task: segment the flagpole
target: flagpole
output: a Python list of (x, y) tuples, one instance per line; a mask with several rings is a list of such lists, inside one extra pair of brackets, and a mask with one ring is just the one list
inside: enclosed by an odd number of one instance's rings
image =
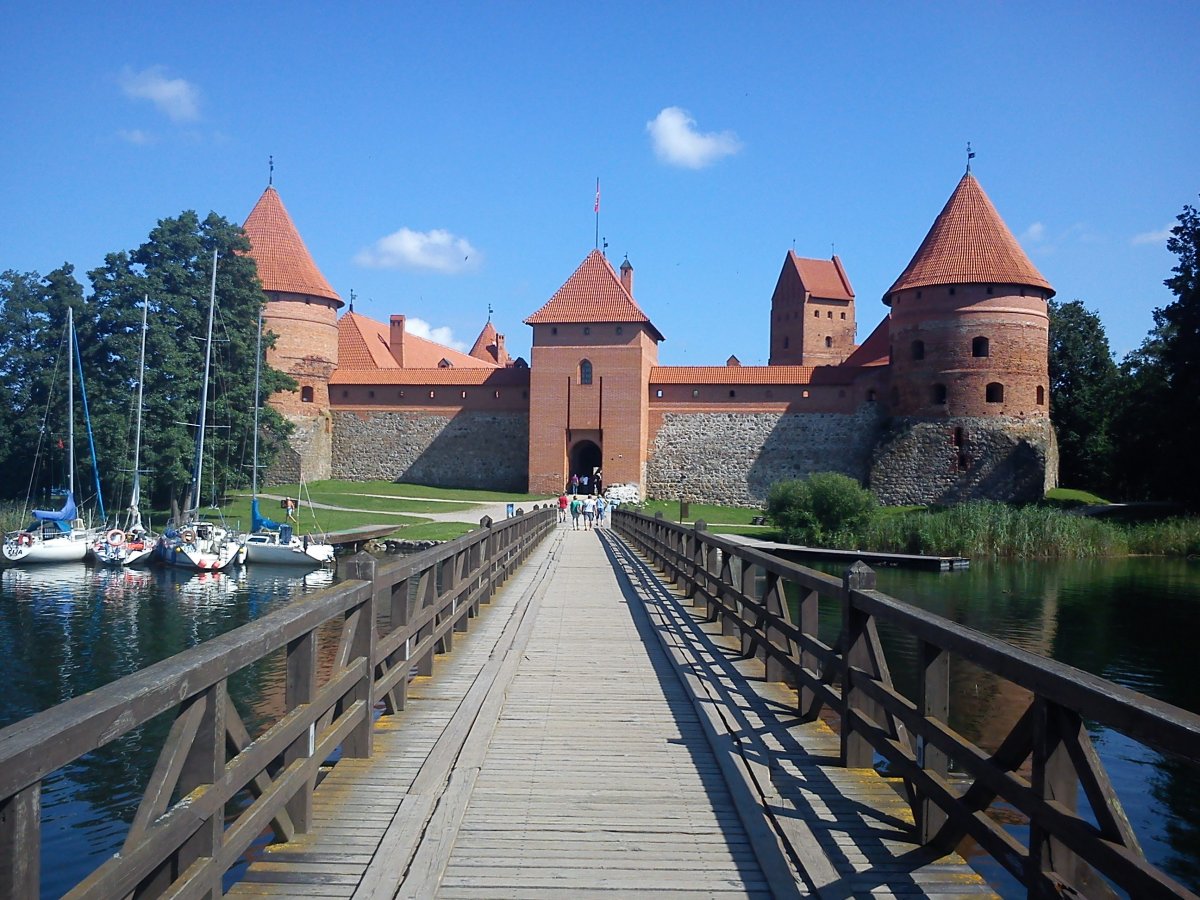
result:
[(596, 187), (594, 208), (595, 218), (595, 248), (599, 249), (599, 221), (600, 199), (600, 181), (598, 176), (596, 182)]

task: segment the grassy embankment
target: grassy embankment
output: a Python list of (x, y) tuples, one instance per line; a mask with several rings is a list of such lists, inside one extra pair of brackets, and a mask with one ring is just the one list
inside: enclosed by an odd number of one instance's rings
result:
[[(859, 532), (840, 536), (830, 544), (838, 548), (983, 558), (1079, 558), (1136, 555), (1200, 556), (1200, 518), (1178, 518), (1155, 522), (1128, 524), (1072, 514), (1070, 508), (1107, 503), (1100, 497), (1083, 491), (1056, 489), (1040, 504), (1017, 506), (999, 503), (966, 503), (946, 508), (882, 507), (870, 525)], [(743, 533), (769, 540), (782, 540), (782, 535), (772, 526), (751, 526), (751, 518), (764, 514), (758, 510), (691, 504), (685, 524), (704, 519), (715, 533)], [(678, 501), (648, 501), (642, 508), (651, 515), (660, 510), (670, 521), (679, 521)]]

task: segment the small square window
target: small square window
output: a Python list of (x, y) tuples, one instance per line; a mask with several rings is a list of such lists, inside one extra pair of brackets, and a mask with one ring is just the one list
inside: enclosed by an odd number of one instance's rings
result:
[(435, 392), (431, 390), (430, 392), (429, 390), (429, 398), (431, 399), (435, 398)]
[(662, 398), (663, 396), (663, 390), (658, 388), (655, 392), (656, 399), (657, 398)]
[(558, 330), (557, 326), (552, 326), (551, 330), (551, 334), (553, 335), (557, 335), (558, 334)]
[(833, 311), (831, 310), (827, 312), (827, 318), (832, 319), (833, 317)]
[(810, 394), (811, 393), (807, 390), (803, 390), (802, 393), (802, 398), (807, 399), (809, 398)]
[(845, 320), (846, 318), (846, 313), (844, 312), (843, 311), (840, 315), (841, 320)]
[(403, 399), (405, 396), (405, 392), (402, 390), (398, 392), (399, 399)]
[(374, 398), (375, 396), (375, 391), (373, 390), (369, 390), (368, 393), (369, 398)]
[(499, 398), (500, 394), (499, 390), (495, 390), (494, 393), (494, 398)]
[(622, 335), (623, 333), (623, 326), (618, 325), (615, 329), (615, 333), (618, 335)]
[(583, 331), (584, 335), (590, 335), (591, 331), (589, 326), (584, 326)]
[(733, 399), (736, 395), (736, 391), (731, 389), (729, 392), (729, 397)]
[(819, 310), (814, 310), (813, 316), (819, 318)]
[(461, 392), (461, 396), (462, 400), (467, 398), (467, 394), (466, 390)]
[(342, 393), (342, 397), (344, 398), (348, 398), (349, 394), (347, 390), (343, 390)]
[(701, 392), (697, 389), (693, 389), (692, 393), (692, 397), (695, 398), (699, 398)]

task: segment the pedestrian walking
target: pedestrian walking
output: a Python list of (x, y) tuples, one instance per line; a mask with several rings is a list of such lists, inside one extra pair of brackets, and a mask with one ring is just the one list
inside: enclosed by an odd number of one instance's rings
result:
[(565, 492), (558, 497), (558, 522), (561, 524), (567, 522), (567, 511), (569, 503), (569, 500)]
[(585, 529), (590, 530), (594, 528), (596, 509), (595, 499), (589, 495), (583, 502), (583, 508), (585, 524)]
[(596, 502), (596, 527), (601, 528), (605, 527), (605, 517), (608, 505), (602, 495), (597, 497)]
[(573, 530), (578, 530), (582, 511), (583, 503), (581, 499), (576, 495), (571, 499), (569, 507), (572, 523)]
[(578, 474), (572, 474), (570, 481), (570, 492), (573, 496), (578, 494), (579, 490), (580, 480)]

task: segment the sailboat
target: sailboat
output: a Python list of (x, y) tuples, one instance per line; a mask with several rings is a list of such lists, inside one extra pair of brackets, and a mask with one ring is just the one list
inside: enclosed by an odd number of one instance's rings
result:
[(148, 296), (144, 298), (141, 337), (132, 483), (130, 502), (123, 527), (115, 527), (93, 544), (93, 552), (96, 559), (103, 564), (109, 565), (132, 566), (147, 561), (154, 549), (156, 538), (143, 525), (140, 510), (140, 474), (139, 470), (144, 389)]
[[(7, 561), (17, 564), (68, 562), (84, 560), (94, 537), (93, 531), (87, 528), (80, 518), (75, 499), (74, 416), (74, 395), (76, 340), (73, 321), (73, 308), (68, 307), (68, 318), (66, 344), (68, 359), (68, 424), (67, 457), (68, 490), (62, 508), (58, 510), (33, 510), (34, 521), (24, 529), (6, 534), (1, 552)], [(80, 378), (82, 390), (82, 372)]]
[(334, 562), (334, 546), (308, 535), (296, 536), (290, 523), (277, 523), (261, 515), (257, 493), (258, 459), (258, 414), (260, 406), (260, 391), (262, 348), (262, 314), (260, 309), (258, 325), (258, 346), (256, 362), (254, 428), (252, 467), (251, 532), (244, 543), (246, 563), (317, 566)]
[(199, 513), (208, 394), (211, 365), (212, 336), (215, 308), (215, 294), (218, 253), (214, 249), (210, 302), (207, 327), (206, 352), (197, 428), (196, 446), (190, 495), (191, 506), (185, 514), (182, 524), (168, 527), (155, 546), (155, 558), (168, 566), (205, 571), (219, 571), (227, 568), (240, 558), (241, 552), (240, 542), (224, 525), (200, 520)]

